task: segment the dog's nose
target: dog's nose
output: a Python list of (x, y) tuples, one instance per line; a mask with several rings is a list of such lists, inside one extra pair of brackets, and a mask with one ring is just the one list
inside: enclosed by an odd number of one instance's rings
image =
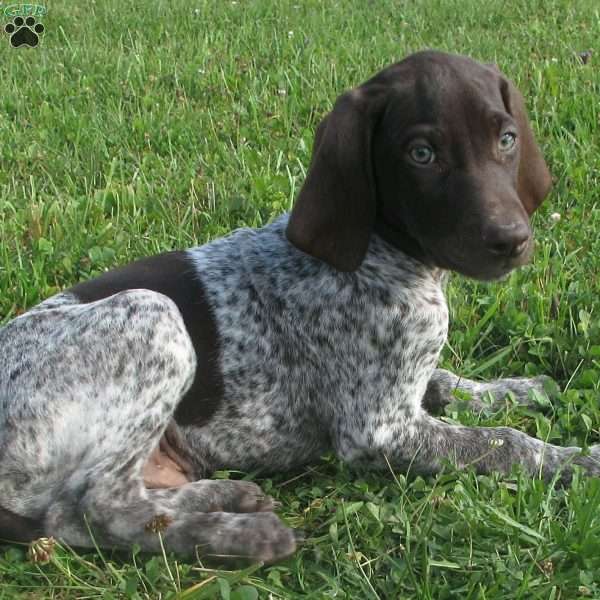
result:
[(485, 231), (483, 237), (485, 245), (489, 252), (497, 256), (510, 257), (516, 257), (523, 253), (527, 247), (530, 235), (530, 229), (528, 225), (524, 223), (512, 223), (505, 225), (495, 225)]

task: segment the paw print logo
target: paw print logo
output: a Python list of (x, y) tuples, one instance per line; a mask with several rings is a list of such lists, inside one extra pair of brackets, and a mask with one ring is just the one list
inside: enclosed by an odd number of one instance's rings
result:
[(39, 42), (39, 36), (43, 33), (45, 29), (43, 24), (36, 21), (35, 17), (29, 16), (25, 19), (20, 16), (16, 16), (11, 23), (6, 24), (4, 30), (10, 37), (10, 42), (13, 47), (17, 48), (23, 46), (36, 47)]

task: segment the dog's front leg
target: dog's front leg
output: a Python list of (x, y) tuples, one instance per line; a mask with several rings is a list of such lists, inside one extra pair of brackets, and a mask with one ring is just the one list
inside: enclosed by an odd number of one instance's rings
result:
[(478, 411), (488, 408), (497, 409), (504, 407), (506, 397), (510, 394), (518, 404), (529, 406), (535, 405), (532, 399), (531, 391), (544, 395), (554, 386), (552, 379), (546, 376), (540, 376), (532, 378), (504, 378), (487, 382), (476, 381), (464, 378), (444, 369), (436, 369), (429, 381), (422, 403), (423, 408), (432, 414), (438, 414), (455, 399), (455, 392), (467, 394), (470, 398), (469, 405), (473, 410)]
[(366, 421), (364, 430), (351, 432), (346, 430), (344, 435), (339, 438), (338, 451), (341, 457), (351, 462), (384, 468), (390, 465), (394, 468), (411, 470), (423, 473), (434, 473), (440, 471), (446, 461), (461, 469), (472, 467), (479, 473), (500, 472), (509, 475), (514, 465), (520, 465), (527, 473), (550, 480), (558, 473), (562, 481), (568, 481), (572, 474), (572, 465), (579, 465), (585, 468), (589, 475), (600, 475), (600, 446), (592, 447), (589, 455), (584, 456), (579, 447), (560, 447), (545, 443), (524, 433), (508, 427), (487, 428), (452, 425), (436, 419), (423, 412), (412, 419), (389, 423), (379, 418)]

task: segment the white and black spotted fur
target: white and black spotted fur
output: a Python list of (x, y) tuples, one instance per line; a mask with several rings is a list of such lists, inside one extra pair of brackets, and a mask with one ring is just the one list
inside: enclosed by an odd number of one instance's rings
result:
[[(463, 58), (428, 51), (408, 58), (340, 99), (319, 130), (309, 176), (294, 211), (260, 230), (243, 229), (201, 247), (145, 259), (59, 294), (4, 326), (0, 335), (0, 536), (21, 541), (49, 534), (76, 546), (102, 546), (129, 548), (134, 543), (149, 551), (160, 549), (158, 529), (167, 548), (178, 552), (273, 561), (295, 551), (297, 536), (273, 514), (274, 503), (253, 483), (205, 479), (218, 468), (279, 472), (310, 462), (331, 449), (348, 462), (435, 472), (446, 459), (482, 472), (509, 471), (515, 463), (534, 474), (551, 477), (561, 469), (567, 479), (572, 462), (600, 474), (597, 447), (585, 458), (578, 448), (558, 448), (508, 428), (478, 428), (448, 425), (425, 411), (446, 405), (456, 387), (473, 394), (475, 407), (489, 390), (499, 399), (508, 391), (526, 403), (529, 388), (541, 389), (543, 380), (507, 379), (487, 384), (472, 382), (435, 368), (447, 334), (448, 312), (442, 289), (447, 268), (480, 278), (496, 277), (525, 262), (530, 248), (528, 217), (548, 192), (548, 175), (513, 88), (496, 70)], [(413, 120), (446, 123), (439, 97), (462, 125), (445, 133), (452, 147), (444, 158), (444, 144), (435, 147), (443, 161), (433, 174), (406, 163), (405, 154), (397, 152), (403, 167), (383, 169), (394, 149), (386, 148), (406, 126), (393, 108), (401, 101), (419, 113)], [(482, 113), (497, 105), (519, 134), (519, 155), (478, 163), (468, 148), (484, 135), (462, 120), (454, 103), (466, 103), (469, 97)], [(166, 488), (147, 488), (142, 473), (146, 461), (163, 440), (168, 442), (186, 468), (187, 484)], [(439, 217), (427, 203), (442, 188), (436, 207), (460, 191), (451, 209), (462, 217)], [(392, 194), (411, 180), (411, 204)], [(427, 186), (445, 170), (445, 185)], [(487, 183), (473, 183), (480, 170)], [(490, 172), (495, 179), (487, 197)], [(464, 116), (476, 121), (471, 107)]]

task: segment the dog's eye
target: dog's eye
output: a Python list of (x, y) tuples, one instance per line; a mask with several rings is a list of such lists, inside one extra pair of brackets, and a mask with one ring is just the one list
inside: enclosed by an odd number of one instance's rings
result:
[(507, 152), (513, 149), (516, 143), (516, 135), (511, 132), (505, 132), (501, 137), (499, 141), (499, 147), (502, 152)]
[(416, 163), (420, 165), (425, 165), (429, 164), (434, 161), (435, 157), (434, 151), (429, 146), (421, 145), (413, 146), (409, 151), (409, 155), (412, 160)]

